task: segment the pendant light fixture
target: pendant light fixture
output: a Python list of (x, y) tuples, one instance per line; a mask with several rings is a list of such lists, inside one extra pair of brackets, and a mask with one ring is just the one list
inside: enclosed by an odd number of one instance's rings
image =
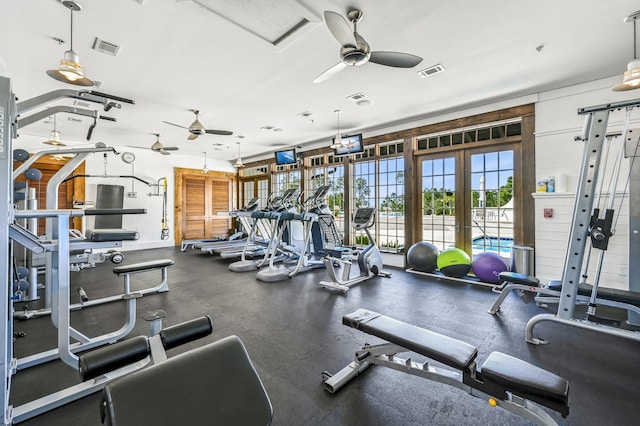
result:
[(237, 158), (234, 164), (234, 167), (239, 169), (245, 167), (245, 166), (242, 161), (241, 157), (240, 148), (240, 142), (236, 142), (238, 146), (238, 153)]
[(84, 76), (82, 67), (79, 62), (79, 56), (73, 51), (73, 12), (81, 11), (81, 7), (77, 2), (70, 0), (65, 0), (61, 3), (70, 10), (71, 18), (71, 27), (70, 50), (66, 51), (58, 69), (54, 70), (48, 70), (47, 75), (59, 81), (70, 84), (82, 86), (93, 86), (94, 82)]
[(627, 65), (627, 70), (623, 75), (623, 82), (617, 85), (612, 88), (613, 91), (623, 91), (632, 90), (640, 88), (640, 60), (637, 56), (636, 41), (637, 40), (636, 33), (636, 21), (640, 16), (640, 11), (637, 11), (626, 17), (624, 21), (633, 23), (633, 51), (634, 57)]
[(330, 147), (333, 149), (343, 148), (347, 146), (349, 142), (348, 141), (348, 140), (342, 138), (341, 134), (340, 125), (340, 115), (342, 111), (340, 110), (335, 110), (334, 112), (336, 113), (337, 117), (337, 131), (336, 135), (333, 140), (333, 144)]
[(67, 146), (61, 140), (60, 132), (57, 129), (56, 115), (54, 113), (53, 118), (54, 127), (51, 132), (48, 140), (43, 142), (43, 144), (45, 144), (59, 147), (62, 146)]
[(204, 156), (204, 165), (202, 171), (203, 174), (207, 174), (209, 171), (209, 170), (207, 166), (207, 151), (203, 152)]

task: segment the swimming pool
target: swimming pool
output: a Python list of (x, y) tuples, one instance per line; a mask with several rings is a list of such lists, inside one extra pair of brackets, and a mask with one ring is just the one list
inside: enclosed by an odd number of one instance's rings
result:
[(494, 252), (504, 257), (511, 257), (511, 248), (513, 244), (513, 238), (508, 237), (504, 237), (480, 236), (482, 237), (477, 237), (472, 240), (472, 249), (474, 253), (481, 252)]

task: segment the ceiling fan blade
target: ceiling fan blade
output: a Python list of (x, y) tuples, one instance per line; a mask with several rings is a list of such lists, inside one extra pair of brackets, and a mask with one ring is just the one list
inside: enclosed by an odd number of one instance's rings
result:
[(173, 123), (165, 121), (162, 121), (163, 123), (178, 127), (185, 129), (188, 129), (188, 127), (187, 127)]
[(194, 133), (190, 133), (188, 137), (187, 136), (187, 140), (193, 140), (197, 139), (199, 135)]
[(335, 65), (324, 72), (318, 76), (313, 80), (313, 83), (319, 83), (324, 81), (332, 77), (341, 71), (348, 66), (344, 62), (340, 62)]
[(405, 53), (397, 52), (375, 51), (371, 53), (371, 55), (368, 61), (382, 65), (401, 68), (411, 68), (419, 64), (422, 60), (422, 58), (415, 55)]
[(205, 128), (205, 133), (210, 134), (218, 135), (222, 135), (226, 136), (233, 135), (233, 132), (224, 130), (206, 129)]
[(159, 152), (163, 155), (170, 155), (170, 151), (169, 153), (166, 149), (162, 149), (157, 152)]
[(353, 32), (346, 19), (340, 14), (330, 11), (325, 11), (324, 14), (326, 25), (336, 40), (343, 46), (347, 45), (356, 46), (356, 41)]
[(175, 151), (179, 150), (179, 147), (164, 147), (159, 151)]

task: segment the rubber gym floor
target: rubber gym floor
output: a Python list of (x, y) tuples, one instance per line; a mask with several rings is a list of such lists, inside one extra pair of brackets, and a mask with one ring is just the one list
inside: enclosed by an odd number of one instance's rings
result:
[[(392, 278), (377, 277), (354, 287), (346, 294), (325, 290), (316, 284), (327, 276), (323, 269), (304, 273), (284, 282), (265, 283), (255, 280), (255, 272), (237, 273), (227, 271), (228, 261), (190, 249), (183, 253), (175, 247), (125, 252), (124, 264), (164, 258), (175, 259), (175, 265), (169, 269), (169, 293), (147, 295), (138, 300), (138, 320), (131, 336), (147, 334), (149, 325), (140, 316), (149, 310), (162, 309), (168, 313), (163, 324), (168, 326), (207, 314), (213, 317), (214, 329), (213, 335), (169, 351), (170, 356), (229, 335), (237, 335), (243, 340), (270, 397), (274, 411), (273, 425), (526, 425), (528, 421), (451, 387), (374, 365), (334, 395), (322, 389), (321, 371), (336, 372), (352, 360), (353, 354), (364, 343), (380, 343), (377, 339), (341, 324), (342, 316), (359, 308), (366, 308), (467, 342), (478, 347), (479, 364), (493, 351), (500, 351), (523, 359), (564, 377), (570, 381), (570, 415), (565, 419), (556, 413), (551, 413), (560, 425), (637, 425), (640, 414), (638, 382), (640, 378), (640, 343), (549, 322), (539, 323), (535, 329), (536, 336), (548, 339), (550, 344), (538, 347), (524, 343), (524, 328), (528, 319), (544, 310), (532, 303), (524, 304), (514, 293), (508, 297), (497, 317), (486, 313), (496, 297), (489, 288), (429, 279), (391, 268)], [(58, 360), (17, 372), (11, 386), (11, 404), (18, 405), (79, 382), (78, 373)], [(99, 392), (21, 423), (25, 425), (100, 425)], [(115, 302), (72, 312), (72, 325), (88, 335), (94, 336), (120, 328), (124, 321), (124, 303)], [(15, 330), (27, 333), (15, 341), (15, 357), (22, 357), (55, 347), (56, 338), (49, 316), (15, 322)], [(72, 289), (82, 286), (92, 298), (121, 293), (123, 280), (111, 272), (113, 265), (107, 263), (72, 274)], [(160, 281), (159, 270), (132, 276), (133, 288), (147, 288)], [(215, 424), (215, 419), (203, 419), (203, 424)]]

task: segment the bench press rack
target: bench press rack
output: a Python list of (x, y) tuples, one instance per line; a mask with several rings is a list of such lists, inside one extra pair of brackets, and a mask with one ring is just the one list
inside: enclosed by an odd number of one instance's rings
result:
[[(373, 364), (383, 366), (461, 389), (475, 397), (487, 400), (490, 406), (498, 406), (533, 421), (538, 425), (552, 426), (557, 424), (553, 418), (533, 402), (540, 404), (560, 413), (565, 418), (569, 413), (568, 399), (569, 383), (559, 376), (514, 357), (498, 352), (491, 352), (480, 369), (476, 364), (477, 348), (465, 342), (405, 323), (365, 309), (360, 309), (343, 317), (343, 324), (388, 341), (378, 345), (365, 344), (356, 354), (352, 362), (334, 375), (323, 372), (324, 388), (332, 394)], [(434, 367), (427, 362), (419, 363), (396, 355), (403, 352), (413, 352), (446, 365), (454, 369)]]

